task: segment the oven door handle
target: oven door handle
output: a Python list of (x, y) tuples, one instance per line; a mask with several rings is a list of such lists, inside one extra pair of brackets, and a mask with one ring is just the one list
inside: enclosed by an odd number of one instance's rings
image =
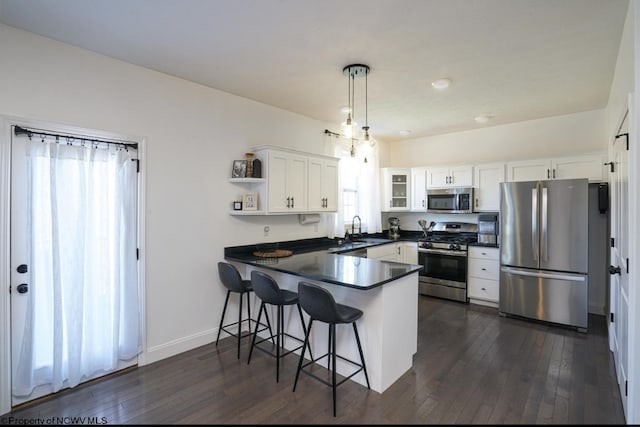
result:
[(465, 251), (451, 251), (447, 250), (435, 249), (419, 248), (418, 251), (420, 253), (429, 253), (447, 255), (455, 256), (460, 257), (465, 257), (467, 256)]

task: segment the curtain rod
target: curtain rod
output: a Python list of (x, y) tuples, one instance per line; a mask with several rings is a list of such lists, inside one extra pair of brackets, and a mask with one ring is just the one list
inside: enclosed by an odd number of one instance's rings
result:
[(17, 136), (26, 134), (27, 136), (31, 137), (34, 135), (42, 135), (51, 137), (60, 138), (72, 139), (81, 141), (86, 142), (91, 142), (109, 144), (120, 146), (127, 148), (137, 149), (139, 144), (135, 143), (116, 142), (89, 138), (83, 137), (49, 133), (37, 130), (29, 129), (24, 128), (19, 126), (14, 126), (14, 134)]
[(360, 142), (358, 138), (348, 138), (345, 136), (335, 132), (333, 132), (327, 129), (325, 129), (324, 132), (326, 134), (337, 138), (341, 138), (341, 137), (348, 140), (352, 140), (356, 142)]

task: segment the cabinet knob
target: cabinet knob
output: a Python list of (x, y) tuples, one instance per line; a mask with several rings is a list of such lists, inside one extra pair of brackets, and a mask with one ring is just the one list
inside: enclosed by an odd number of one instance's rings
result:
[(478, 207), (479, 203), (479, 201), (477, 197), (475, 200), (475, 206)]
[(482, 287), (481, 290), (486, 291), (486, 288)]
[(486, 271), (486, 268), (482, 268), (481, 270)]

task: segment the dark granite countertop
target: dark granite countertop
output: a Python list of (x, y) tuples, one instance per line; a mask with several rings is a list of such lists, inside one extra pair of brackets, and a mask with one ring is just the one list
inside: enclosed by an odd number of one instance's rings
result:
[[(364, 235), (353, 240), (360, 241), (356, 245), (349, 243), (338, 245), (337, 239), (321, 238), (230, 247), (225, 247), (225, 259), (310, 279), (363, 290), (371, 289), (421, 270), (423, 266), (364, 258), (348, 255), (348, 251), (390, 243), (395, 241), (376, 235)], [(254, 256), (253, 252), (259, 250), (263, 251), (270, 249), (287, 249), (292, 251), (293, 255), (281, 258), (262, 258)]]

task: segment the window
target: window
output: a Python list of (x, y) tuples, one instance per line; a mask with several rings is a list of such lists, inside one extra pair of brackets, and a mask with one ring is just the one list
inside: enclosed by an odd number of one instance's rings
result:
[(342, 222), (346, 227), (350, 227), (354, 216), (359, 214), (360, 205), (358, 184), (359, 180), (358, 173), (359, 169), (351, 157), (346, 157), (341, 160), (343, 167), (341, 168), (342, 192), (343, 201)]
[(361, 218), (361, 232), (366, 233), (374, 233), (382, 231), (381, 222), (377, 149), (367, 143), (358, 145), (355, 156), (351, 157), (351, 141), (340, 137), (334, 144), (334, 156), (340, 158), (339, 167), (339, 177), (340, 197), (338, 213), (334, 218), (332, 236), (344, 237), (345, 231), (351, 232), (353, 218), (357, 215)]

